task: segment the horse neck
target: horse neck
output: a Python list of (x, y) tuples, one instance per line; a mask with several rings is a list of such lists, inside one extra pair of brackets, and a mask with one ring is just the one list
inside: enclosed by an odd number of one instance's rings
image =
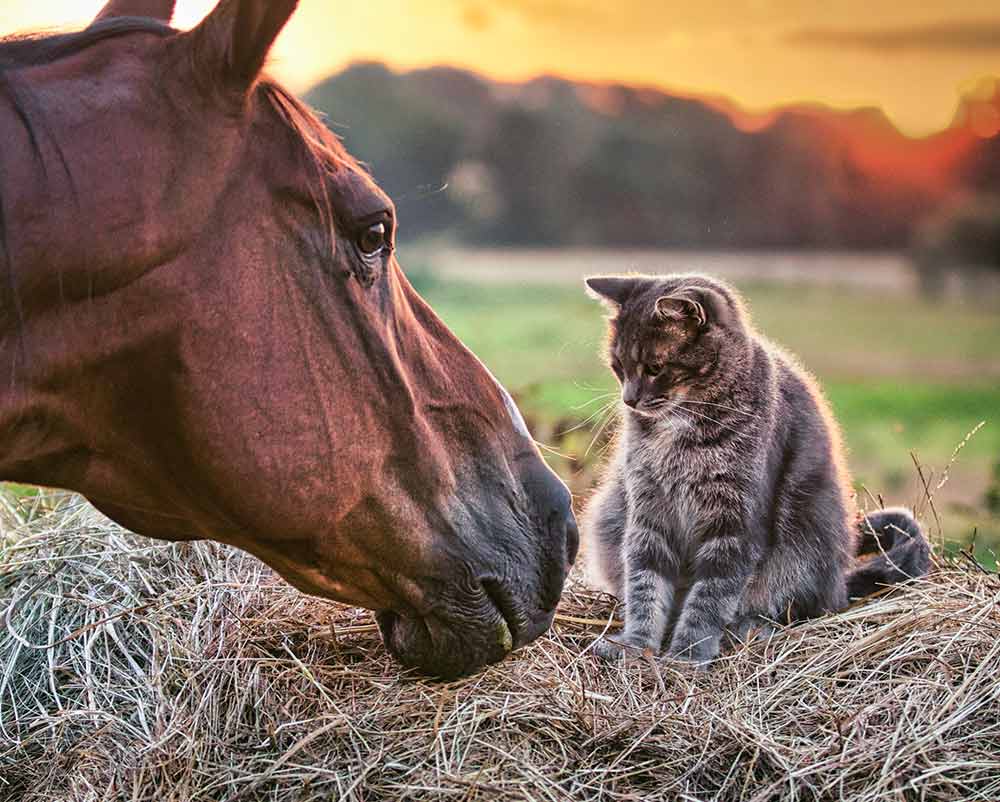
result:
[(29, 309), (25, 307), (16, 288), (9, 285), (10, 273), (3, 281), (4, 304), (0, 318), (0, 480), (28, 481), (35, 478), (36, 483), (46, 483), (46, 477), (36, 473), (32, 466), (52, 454), (70, 447), (67, 438), (61, 433), (54, 407), (59, 404), (55, 393), (46, 387), (46, 377), (52, 374), (47, 365), (48, 356), (43, 349), (33, 347), (31, 333), (37, 322)]
[(50, 292), (48, 285), (59, 278), (47, 274), (53, 271), (42, 261), (22, 270), (0, 273), (0, 294), (4, 303), (0, 309), (0, 480), (67, 485), (58, 466), (69, 452), (82, 453), (90, 446), (86, 421), (98, 414), (98, 399), (106, 393), (107, 378), (102, 369), (130, 341), (124, 335), (128, 327), (142, 328), (127, 318), (127, 300), (114, 294), (76, 302)]

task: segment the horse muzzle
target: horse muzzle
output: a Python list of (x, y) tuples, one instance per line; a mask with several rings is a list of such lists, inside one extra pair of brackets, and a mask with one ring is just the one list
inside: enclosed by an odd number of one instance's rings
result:
[(536, 510), (545, 511), (544, 516), (536, 516), (534, 529), (511, 536), (511, 526), (500, 527), (475, 541), (489, 545), (455, 567), (453, 573), (466, 579), (449, 583), (427, 613), (419, 616), (384, 610), (376, 615), (386, 647), (401, 663), (427, 674), (446, 679), (467, 674), (503, 659), (508, 653), (534, 641), (551, 626), (565, 579), (578, 553), (579, 536), (567, 489), (554, 475), (532, 490)]
[(513, 590), (492, 579), (483, 582), (478, 596), (459, 607), (446, 608), (443, 612), (418, 618), (405, 616), (392, 611), (382, 611), (376, 615), (386, 648), (404, 665), (431, 676), (448, 679), (472, 673), (486, 665), (498, 662), (514, 650), (536, 639), (548, 629), (552, 622), (556, 607), (532, 612), (515, 598)]

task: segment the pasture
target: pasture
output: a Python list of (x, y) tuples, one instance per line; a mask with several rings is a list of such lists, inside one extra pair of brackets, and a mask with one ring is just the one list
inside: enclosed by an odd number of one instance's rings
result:
[[(953, 300), (930, 301), (919, 296), (904, 263), (882, 255), (851, 260), (820, 255), (728, 256), (625, 255), (617, 269), (710, 268), (733, 280), (744, 293), (759, 330), (797, 356), (820, 379), (842, 428), (861, 506), (907, 503), (919, 511), (933, 541), (953, 549), (976, 540), (979, 559), (994, 565), (993, 548), (1000, 543), (1000, 522), (984, 503), (1000, 459), (1000, 313), (994, 303), (975, 304)], [(475, 251), (464, 261), (462, 251), (446, 251), (442, 258), (418, 248), (412, 258), (401, 254), (416, 283), (442, 317), (517, 396), (539, 437), (560, 453), (548, 452), (548, 459), (582, 497), (589, 488), (613, 419), (599, 412), (614, 398), (614, 378), (601, 362), (604, 328), (602, 307), (584, 294), (581, 277), (615, 267), (616, 260), (606, 252), (576, 252), (570, 264), (564, 253)], [(796, 274), (791, 269), (796, 260), (806, 266)], [(983, 424), (955, 455), (968, 434)]]

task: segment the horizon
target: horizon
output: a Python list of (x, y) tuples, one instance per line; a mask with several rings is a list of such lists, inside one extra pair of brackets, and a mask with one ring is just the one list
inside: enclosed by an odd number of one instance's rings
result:
[[(804, 8), (795, 0), (747, 0), (721, 8), (687, 8), (678, 3), (628, 0), (617, 14), (591, 0), (504, 0), (487, 5), (481, 0), (372, 1), (332, 9), (326, 0), (304, 0), (275, 48), (269, 72), (299, 94), (356, 62), (381, 62), (397, 72), (442, 66), (468, 70), (494, 81), (519, 83), (546, 75), (586, 83), (634, 86), (704, 101), (733, 113), (738, 124), (761, 125), (780, 108), (805, 105), (843, 111), (877, 109), (903, 134), (917, 139), (951, 128), (964, 96), (981, 94), (1000, 72), (1000, 16), (983, 0), (923, 3), (897, 0), (872, 9), (859, 0), (849, 0), (835, 8)], [(0, 7), (0, 34), (85, 25), (104, 4), (99, 0), (48, 0), (28, 6)], [(173, 24), (182, 29), (196, 25), (217, 0), (179, 0)], [(348, 35), (357, 30), (373, 32), (362, 37)]]
[[(970, 83), (956, 98), (951, 120), (946, 126), (923, 132), (910, 132), (902, 127), (878, 105), (839, 106), (817, 99), (791, 100), (774, 106), (755, 108), (744, 105), (737, 99), (718, 93), (700, 93), (684, 89), (641, 82), (629, 82), (611, 78), (582, 78), (552, 70), (530, 74), (522, 78), (510, 79), (495, 76), (468, 66), (443, 61), (413, 66), (399, 66), (383, 60), (359, 58), (345, 63), (299, 92), (303, 97), (321, 87), (323, 83), (335, 79), (354, 68), (372, 65), (382, 66), (398, 76), (444, 69), (462, 72), (496, 85), (506, 87), (523, 87), (536, 81), (551, 80), (567, 82), (580, 87), (621, 88), (638, 92), (654, 92), (672, 98), (697, 102), (726, 115), (734, 127), (748, 133), (766, 129), (783, 113), (793, 111), (807, 111), (834, 115), (875, 114), (896, 133), (914, 142), (932, 139), (964, 123), (957, 116), (964, 104), (970, 101), (1000, 98), (1000, 68), (997, 75), (985, 75)], [(976, 131), (978, 138), (989, 138), (1000, 132), (1000, 109), (994, 124)], [(272, 70), (271, 74), (280, 79), (281, 75)]]

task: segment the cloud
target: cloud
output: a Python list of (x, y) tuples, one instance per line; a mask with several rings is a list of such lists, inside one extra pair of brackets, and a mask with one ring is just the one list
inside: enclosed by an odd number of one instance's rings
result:
[(535, 22), (551, 23), (569, 23), (578, 22), (591, 23), (603, 21), (610, 14), (604, 7), (582, 0), (500, 0), (496, 5), (515, 12)]
[(609, 5), (588, 0), (494, 0), (491, 7), (495, 10), (508, 12), (530, 26), (543, 27), (563, 33), (605, 36), (609, 34), (627, 33), (637, 37), (642, 37), (649, 34), (649, 25), (637, 24), (637, 20), (653, 23), (654, 29), (659, 21), (650, 7), (656, 8), (657, 3), (650, 0), (622, 0), (618, 5)]
[(1000, 19), (983, 20), (945, 21), (929, 24), (880, 29), (806, 28), (791, 32), (784, 37), (785, 41), (793, 45), (838, 48), (861, 49), (882, 52), (904, 51), (945, 52), (1000, 51)]
[(532, 25), (599, 29), (603, 22), (603, 15), (585, 2), (570, 0), (493, 0), (493, 3), (473, 2), (463, 3), (460, 8), (462, 22), (467, 28), (477, 31), (485, 30), (492, 26), (495, 14), (508, 13)]

